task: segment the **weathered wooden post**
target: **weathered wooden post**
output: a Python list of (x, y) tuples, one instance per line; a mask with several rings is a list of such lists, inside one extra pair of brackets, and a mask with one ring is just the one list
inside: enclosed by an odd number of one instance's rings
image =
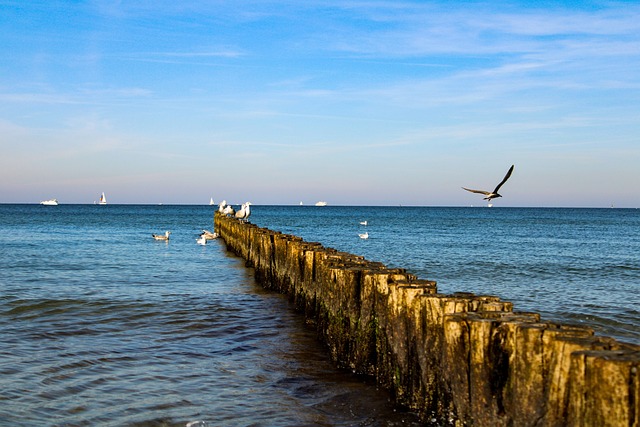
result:
[(467, 293), (438, 294), (435, 282), (420, 279), (402, 269), (390, 269), (379, 263), (266, 229), (215, 213), (214, 227), (225, 241), (229, 250), (243, 257), (255, 270), (256, 279), (263, 286), (289, 295), (296, 308), (304, 312), (331, 350), (332, 357), (339, 365), (375, 377), (378, 384), (391, 390), (399, 402), (417, 410), (425, 420), (439, 420), (448, 424), (484, 426), (611, 426), (640, 427), (640, 346), (620, 343), (610, 338), (594, 336), (590, 328), (542, 322), (538, 313), (513, 313), (513, 304), (497, 297)]

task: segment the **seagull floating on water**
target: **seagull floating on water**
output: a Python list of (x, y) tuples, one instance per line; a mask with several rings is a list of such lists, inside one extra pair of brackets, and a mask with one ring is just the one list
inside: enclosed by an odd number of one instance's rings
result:
[(367, 226), (368, 224), (368, 223), (366, 220), (359, 223), (362, 225)]
[(213, 240), (218, 238), (219, 237), (218, 233), (209, 231), (204, 229), (200, 235), (200, 237), (204, 237), (207, 240)]
[(362, 239), (368, 239), (369, 237), (368, 232), (366, 232), (362, 234), (359, 234), (359, 237)]
[(490, 200), (495, 198), (502, 197), (498, 192), (502, 185), (508, 180), (512, 173), (515, 165), (512, 165), (503, 179), (496, 187), (492, 192), (481, 190), (476, 190), (463, 187), (462, 188), (470, 192), (477, 193), (485, 195), (484, 200)]
[(169, 240), (169, 236), (171, 233), (170, 231), (166, 231), (164, 235), (152, 234), (152, 237), (156, 240), (162, 240), (167, 241)]

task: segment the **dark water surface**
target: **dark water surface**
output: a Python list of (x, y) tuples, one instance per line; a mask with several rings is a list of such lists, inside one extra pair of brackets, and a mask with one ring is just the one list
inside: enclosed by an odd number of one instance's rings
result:
[[(201, 420), (200, 426), (418, 426), (417, 418), (394, 407), (387, 394), (361, 379), (335, 369), (321, 344), (284, 297), (261, 290), (242, 260), (228, 253), (220, 239), (202, 247), (194, 242), (201, 229), (212, 229), (212, 207), (204, 206), (57, 205), (0, 205), (0, 426), (122, 426), (181, 426)], [(620, 209), (560, 209), (253, 206), (251, 222), (366, 257), (437, 281), (440, 292), (468, 291), (496, 295), (515, 304), (516, 310), (541, 312), (544, 319), (592, 325), (601, 334), (640, 344), (640, 211)], [(171, 242), (155, 242), (150, 235), (171, 230)], [(369, 240), (359, 239), (358, 233), (369, 231)]]

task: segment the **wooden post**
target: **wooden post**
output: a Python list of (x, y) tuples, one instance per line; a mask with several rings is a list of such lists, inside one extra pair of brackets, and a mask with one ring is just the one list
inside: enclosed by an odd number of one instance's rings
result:
[(229, 250), (241, 256), (254, 268), (257, 281), (266, 288), (287, 294), (314, 325), (339, 365), (375, 377), (378, 384), (389, 389), (399, 402), (417, 410), (425, 420), (435, 420), (444, 424), (485, 426), (613, 426), (640, 427), (640, 347), (593, 335), (593, 329), (543, 322), (537, 313), (513, 313), (513, 304), (494, 296), (462, 292), (449, 295), (438, 294), (435, 282), (418, 278), (402, 269), (390, 269), (379, 263), (266, 229), (215, 213), (214, 227), (225, 241)]

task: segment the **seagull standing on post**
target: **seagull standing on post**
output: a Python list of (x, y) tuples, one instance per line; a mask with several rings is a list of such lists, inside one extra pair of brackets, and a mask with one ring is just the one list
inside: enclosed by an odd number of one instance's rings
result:
[(502, 185), (508, 180), (512, 173), (515, 165), (512, 165), (503, 179), (496, 187), (492, 192), (481, 190), (475, 190), (463, 187), (462, 188), (467, 191), (475, 193), (483, 194), (485, 195), (484, 200), (490, 201), (495, 198), (502, 197), (498, 192)]
[(242, 205), (242, 206), (240, 210), (235, 213), (235, 217), (239, 219), (244, 222), (247, 222), (250, 215), (251, 215), (250, 208), (251, 202), (247, 202)]
[(251, 202), (246, 202), (245, 205), (245, 214), (244, 221), (247, 222), (248, 222), (248, 219), (251, 214), (250, 208)]
[(246, 204), (242, 204), (241, 207), (241, 209), (235, 212), (235, 218), (242, 220), (245, 216), (245, 212)]
[(229, 216), (233, 216), (235, 215), (235, 211), (231, 205), (226, 205), (224, 208), (222, 213), (225, 215)]

